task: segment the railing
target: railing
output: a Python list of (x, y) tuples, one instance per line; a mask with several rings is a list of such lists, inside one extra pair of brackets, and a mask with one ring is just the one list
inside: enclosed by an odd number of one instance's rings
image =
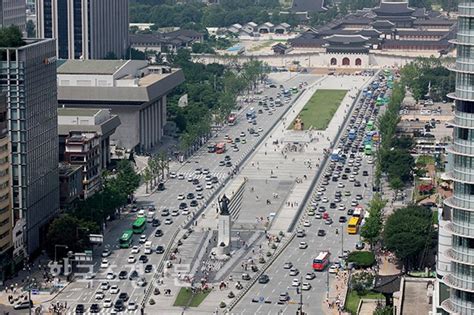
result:
[(474, 128), (474, 115), (466, 113), (461, 113), (463, 112), (456, 111), (454, 114), (454, 119), (453, 121), (455, 125), (464, 127), (469, 128)]
[(453, 247), (445, 252), (446, 255), (451, 259), (458, 262), (468, 264), (474, 265), (474, 253), (472, 254), (464, 252)]

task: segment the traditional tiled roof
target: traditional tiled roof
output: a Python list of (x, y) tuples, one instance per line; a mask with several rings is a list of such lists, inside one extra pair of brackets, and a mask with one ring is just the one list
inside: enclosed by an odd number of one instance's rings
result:
[(369, 29), (364, 29), (358, 32), (357, 33), (363, 36), (368, 37), (379, 37), (381, 33), (381, 32), (373, 28)]
[(384, 29), (391, 28), (395, 27), (395, 24), (387, 20), (378, 20), (370, 24), (376, 29)]
[(412, 8), (408, 7), (408, 1), (392, 2), (390, 2), (382, 1), (379, 7), (373, 9), (374, 12), (378, 15), (399, 15), (412, 14), (415, 10)]
[(293, 0), (293, 2), (291, 10), (294, 12), (323, 12), (327, 10), (324, 6), (324, 0)]
[(414, 25), (445, 25), (447, 26), (455, 24), (456, 22), (455, 20), (445, 19), (436, 19), (420, 20), (418, 19), (414, 21)]
[(353, 43), (363, 43), (367, 42), (369, 38), (365, 37), (361, 35), (340, 35), (336, 34), (336, 35), (329, 36), (324, 38), (326, 40), (330, 43), (346, 44)]

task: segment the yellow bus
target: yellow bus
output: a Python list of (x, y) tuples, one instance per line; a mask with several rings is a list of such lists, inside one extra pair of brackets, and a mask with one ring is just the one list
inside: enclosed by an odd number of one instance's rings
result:
[(347, 230), (348, 234), (357, 234), (358, 232), (360, 222), (361, 218), (362, 217), (351, 217), (348, 223)]

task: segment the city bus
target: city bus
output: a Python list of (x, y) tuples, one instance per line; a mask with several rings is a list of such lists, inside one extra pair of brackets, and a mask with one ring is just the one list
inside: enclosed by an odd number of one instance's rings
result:
[(131, 230), (125, 230), (122, 234), (119, 240), (119, 244), (120, 248), (128, 248), (131, 246), (132, 242), (133, 231)]
[(366, 144), (364, 148), (364, 151), (365, 155), (371, 155), (372, 153), (372, 145), (370, 144)]
[(332, 152), (331, 157), (331, 161), (338, 162), (340, 158), (341, 150), (342, 149), (336, 149)]
[(349, 140), (354, 140), (356, 137), (356, 131), (355, 129), (351, 129), (349, 132), (348, 136)]
[(146, 218), (142, 217), (140, 217), (135, 220), (132, 226), (133, 230), (133, 233), (138, 234), (142, 234), (146, 227)]
[(362, 218), (354, 216), (350, 218), (347, 227), (347, 233), (350, 234), (357, 234), (359, 229), (359, 226), (361, 219)]
[(368, 131), (372, 131), (374, 127), (374, 122), (370, 120), (367, 122), (366, 128)]
[(312, 263), (313, 270), (318, 271), (324, 271), (325, 268), (329, 265), (330, 261), (329, 262), (330, 254), (328, 251), (322, 251), (324, 252), (320, 252), (317, 257), (313, 259), (313, 265)]
[(231, 126), (235, 125), (237, 116), (233, 113), (232, 113), (228, 116), (227, 120), (227, 124), (230, 126)]
[(216, 151), (216, 144), (214, 143), (210, 143), (212, 144), (209, 144), (207, 148), (208, 148), (208, 153), (215, 153)]
[(225, 142), (221, 142), (216, 145), (216, 151), (215, 149), (216, 154), (222, 154), (226, 152), (226, 146)]

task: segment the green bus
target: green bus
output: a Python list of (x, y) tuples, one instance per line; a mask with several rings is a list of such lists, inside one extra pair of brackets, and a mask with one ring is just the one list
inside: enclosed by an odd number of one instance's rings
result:
[(374, 127), (374, 122), (372, 121), (368, 121), (366, 127), (367, 131), (372, 131)]
[(142, 234), (146, 227), (146, 218), (142, 217), (135, 220), (132, 226), (133, 230), (133, 233), (138, 234)]
[(133, 231), (131, 230), (125, 230), (119, 240), (120, 249), (121, 248), (128, 248), (131, 246), (132, 242)]
[(364, 148), (364, 151), (365, 155), (371, 155), (372, 153), (372, 145), (370, 144), (366, 144)]

